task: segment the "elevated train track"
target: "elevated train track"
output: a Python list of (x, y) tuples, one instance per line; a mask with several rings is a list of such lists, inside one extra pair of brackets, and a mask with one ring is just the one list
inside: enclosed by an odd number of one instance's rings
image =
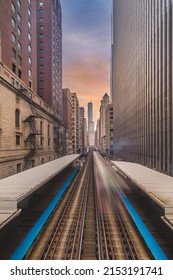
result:
[[(97, 152), (90, 152), (87, 157), (85, 163), (82, 167), (51, 215), (27, 253), (24, 257), (26, 259), (54, 259), (70, 260), (74, 259), (79, 260), (89, 260), (93, 259), (108, 260), (125, 259), (123, 260), (152, 259), (157, 259), (157, 257), (148, 246), (131, 216), (121, 196), (121, 191), (117, 187), (113, 177), (115, 172), (110, 170), (111, 168)], [(158, 245), (159, 251), (159, 258), (166, 258), (166, 256)]]

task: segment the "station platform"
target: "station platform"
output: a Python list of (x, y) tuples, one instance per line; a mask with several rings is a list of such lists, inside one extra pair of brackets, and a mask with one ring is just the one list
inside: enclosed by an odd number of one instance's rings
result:
[(119, 161), (112, 161), (113, 166), (112, 166), (114, 170), (119, 172), (121, 174), (127, 179), (131, 181), (154, 202), (160, 207), (163, 213), (161, 218), (173, 231), (173, 177), (171, 177), (162, 173), (146, 167), (139, 164), (129, 162)]
[(21, 210), (22, 209), (18, 209), (18, 205), (25, 199), (48, 182), (69, 165), (77, 159), (81, 155), (77, 154), (65, 156), (52, 161), (27, 170), (9, 177), (0, 180), (0, 229), (3, 227), (13, 219), (20, 214)]

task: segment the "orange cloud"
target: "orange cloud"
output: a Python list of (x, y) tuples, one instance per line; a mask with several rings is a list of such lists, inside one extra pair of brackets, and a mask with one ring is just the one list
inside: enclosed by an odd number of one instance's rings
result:
[(87, 115), (87, 103), (91, 100), (93, 104), (94, 111), (93, 113), (95, 123), (99, 116), (99, 112), (100, 102), (105, 92), (109, 93), (109, 87), (110, 83), (109, 78), (109, 66), (108, 59), (100, 57), (101, 58), (87, 57), (80, 59), (71, 59), (70, 63), (66, 64), (64, 73), (63, 78), (63, 87), (68, 87), (71, 92), (76, 92), (78, 96), (79, 100), (81, 106), (85, 107), (86, 117)]

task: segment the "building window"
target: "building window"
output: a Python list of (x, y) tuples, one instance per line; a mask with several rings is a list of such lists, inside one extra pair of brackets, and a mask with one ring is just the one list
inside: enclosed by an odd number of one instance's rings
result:
[(48, 132), (48, 138), (50, 135), (50, 125), (48, 125), (48, 129), (47, 134)]
[(32, 63), (32, 61), (31, 57), (28, 57), (28, 62), (31, 66)]
[(31, 4), (31, 0), (28, 0), (28, 4)]
[(45, 37), (44, 36), (43, 34), (39, 34), (41, 35), (39, 36), (41, 39)]
[(16, 66), (13, 62), (12, 65), (12, 72), (16, 74)]
[(43, 2), (41, 0), (39, 3), (40, 8), (41, 7), (43, 6)]
[(28, 40), (31, 41), (31, 35), (32, 34), (28, 33)]
[(17, 30), (19, 38), (20, 36), (21, 38), (21, 30), (18, 26)]
[(15, 81), (15, 80), (12, 76), (11, 78), (11, 83), (14, 87)]
[(30, 45), (28, 45), (28, 50), (31, 54), (32, 49)]
[(11, 6), (11, 8), (14, 14), (16, 11), (16, 7), (12, 1)]
[(21, 2), (18, 0), (17, 1), (17, 5), (20, 10), (21, 7)]
[(21, 67), (22, 65), (22, 60), (21, 56), (18, 55), (18, 62)]
[(22, 46), (20, 42), (18, 40), (18, 48), (21, 52), (22, 49)]
[(29, 81), (29, 88), (32, 88), (32, 83), (33, 82)]
[(39, 61), (40, 59), (40, 63), (44, 63), (44, 58), (42, 57), (40, 57)]
[(48, 138), (48, 146), (50, 146), (50, 138)]
[(16, 60), (16, 51), (13, 47), (12, 50), (12, 58)]
[(30, 77), (32, 77), (32, 72), (30, 68), (28, 71), (29, 78)]
[(16, 28), (16, 22), (13, 17), (12, 19), (11, 17), (11, 23), (14, 29)]
[(21, 21), (21, 17), (19, 13), (17, 13), (17, 18), (20, 23)]
[(31, 16), (31, 11), (28, 7), (28, 16), (32, 17)]
[(18, 109), (16, 109), (15, 114), (15, 125), (18, 129), (20, 126), (20, 110)]
[(16, 145), (20, 145), (20, 135), (17, 134), (16, 137)]
[(18, 76), (21, 80), (22, 76), (22, 72), (19, 68), (18, 70)]
[(19, 82), (16, 81), (16, 87), (19, 88)]
[(42, 148), (43, 144), (43, 137), (41, 137), (40, 140), (40, 145)]
[(40, 133), (42, 136), (43, 132), (43, 122), (41, 120), (40, 125)]
[(31, 28), (31, 23), (29, 19), (28, 22), (28, 27)]
[(21, 163), (19, 164), (17, 164), (17, 173), (20, 173), (22, 168), (20, 167), (22, 167)]
[(16, 41), (16, 37), (12, 32), (12, 41), (15, 45)]

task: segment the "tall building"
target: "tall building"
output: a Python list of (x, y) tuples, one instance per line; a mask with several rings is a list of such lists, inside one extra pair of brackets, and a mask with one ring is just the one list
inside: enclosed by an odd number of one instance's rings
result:
[(96, 146), (99, 150), (100, 148), (100, 119), (97, 120), (96, 128), (95, 139)]
[(106, 116), (106, 153), (112, 156), (113, 156), (114, 139), (113, 126), (113, 104), (109, 104), (107, 107)]
[(0, 3), (0, 60), (3, 65), (8, 68), (11, 73), (6, 72), (5, 77), (10, 79), (10, 83), (16, 87), (20, 88), (25, 85), (25, 89), (32, 90), (37, 93), (37, 47), (36, 20), (36, 1), (23, 1), (19, 0), (11, 1), (2, 0)]
[[(39, 78), (37, 74), (37, 1), (25, 0), (2, 0), (0, 3), (0, 178), (6, 177), (54, 159), (64, 154), (65, 148), (65, 127), (60, 119), (51, 106), (44, 100), (37, 95), (37, 81)], [(46, 21), (44, 21), (44, 26), (46, 29)]]
[(90, 102), (88, 104), (88, 141), (89, 146), (94, 146), (95, 142), (94, 144), (95, 140), (94, 142), (95, 134), (94, 129), (93, 114), (93, 104), (94, 103)]
[(93, 104), (94, 103), (90, 102), (88, 104), (88, 129), (89, 127), (89, 123), (92, 122), (93, 122)]
[(76, 93), (71, 93), (72, 107), (72, 145), (73, 153), (79, 153), (79, 103), (78, 98)]
[(106, 151), (106, 116), (107, 108), (110, 102), (109, 97), (107, 93), (105, 93), (102, 100), (101, 99), (100, 112), (100, 147), (105, 153)]
[(84, 152), (84, 111), (85, 113), (84, 107), (79, 107), (79, 146), (80, 152)]
[(72, 107), (71, 94), (69, 89), (67, 88), (65, 89), (63, 89), (63, 122), (67, 128), (66, 136), (67, 140), (67, 154), (71, 154), (72, 152)]
[(173, 58), (172, 53), (173, 31), (172, 33), (173, 11), (173, 1), (160, 1), (154, 0), (150, 1), (144, 0), (113, 0), (113, 22), (114, 62), (113, 95), (115, 113), (114, 124), (114, 148), (116, 157), (142, 164), (173, 176), (173, 116), (172, 79), (173, 75), (172, 70)]
[(62, 38), (61, 7), (60, 0), (37, 0), (37, 41), (38, 63), (38, 94), (53, 108), (54, 112), (59, 119), (62, 119)]
[(88, 146), (88, 138), (87, 125), (87, 121), (85, 117), (84, 119), (84, 151), (86, 151)]

